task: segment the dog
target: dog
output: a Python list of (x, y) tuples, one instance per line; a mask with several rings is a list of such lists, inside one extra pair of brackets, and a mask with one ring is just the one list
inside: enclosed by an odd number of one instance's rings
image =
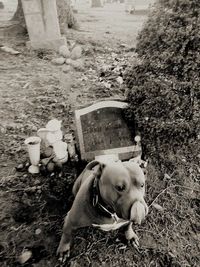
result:
[(138, 238), (132, 229), (132, 225), (134, 222), (140, 224), (148, 212), (148, 207), (144, 199), (145, 189), (145, 176), (143, 171), (137, 163), (129, 161), (124, 162), (118, 161), (117, 162), (111, 161), (104, 163), (95, 160), (89, 163), (77, 179), (73, 187), (73, 193), (75, 197), (74, 201), (70, 210), (65, 218), (64, 223), (62, 236), (58, 247), (57, 252), (61, 261), (70, 256), (70, 249), (74, 230), (84, 227), (91, 226), (97, 227), (105, 231), (115, 230), (123, 226), (127, 226), (125, 235), (128, 240), (134, 240), (138, 246)]

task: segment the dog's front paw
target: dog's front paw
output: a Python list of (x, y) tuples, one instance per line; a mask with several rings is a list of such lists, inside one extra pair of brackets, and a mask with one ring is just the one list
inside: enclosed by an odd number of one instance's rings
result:
[(131, 242), (136, 244), (136, 246), (139, 246), (139, 238), (133, 230), (132, 228), (132, 224), (131, 222), (128, 226), (128, 227), (125, 233), (125, 236), (128, 241), (132, 241)]
[(59, 256), (58, 260), (62, 263), (65, 263), (66, 261), (70, 256), (70, 244), (68, 243), (64, 244), (60, 244), (57, 250), (57, 255)]

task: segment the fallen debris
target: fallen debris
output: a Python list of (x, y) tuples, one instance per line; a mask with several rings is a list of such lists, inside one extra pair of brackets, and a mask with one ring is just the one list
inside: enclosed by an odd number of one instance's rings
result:
[(63, 65), (65, 62), (65, 58), (63, 57), (60, 57), (52, 59), (52, 61), (51, 62), (55, 65)]
[(20, 255), (18, 260), (20, 264), (25, 264), (32, 256), (32, 252), (30, 250), (27, 250), (23, 251), (21, 255)]
[(69, 58), (70, 56), (70, 52), (69, 48), (65, 45), (62, 45), (59, 49), (59, 54), (65, 58)]
[(20, 54), (20, 52), (12, 48), (5, 46), (0, 46), (0, 50), (4, 52), (8, 53), (12, 55), (16, 55)]
[(156, 203), (153, 203), (152, 205), (155, 209), (159, 211), (163, 211), (164, 209), (162, 206)]
[(71, 59), (75, 60), (81, 58), (82, 54), (82, 50), (81, 46), (75, 46), (71, 52)]

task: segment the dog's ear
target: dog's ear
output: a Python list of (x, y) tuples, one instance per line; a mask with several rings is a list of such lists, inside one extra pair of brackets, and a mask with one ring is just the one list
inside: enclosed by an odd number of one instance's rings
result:
[(99, 164), (99, 161), (95, 160), (94, 160), (90, 162), (89, 162), (85, 168), (85, 169), (90, 170), (92, 170), (95, 166)]
[(89, 163), (88, 164), (86, 167), (87, 170), (92, 170), (93, 168), (96, 177), (99, 178), (101, 177), (102, 172), (106, 165), (105, 163), (100, 162), (96, 160), (92, 161)]
[(103, 163), (99, 163), (99, 164), (95, 171), (95, 174), (98, 179), (100, 179), (101, 176), (104, 169), (106, 165)]

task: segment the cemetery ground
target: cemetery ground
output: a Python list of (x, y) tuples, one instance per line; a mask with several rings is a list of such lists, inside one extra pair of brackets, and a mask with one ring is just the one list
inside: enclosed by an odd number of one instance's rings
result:
[[(85, 66), (70, 72), (63, 72), (63, 66), (54, 65), (50, 61), (58, 55), (47, 50), (31, 51), (25, 46), (26, 38), (19, 37), (2, 39), (0, 43), (12, 47), (19, 51), (20, 55), (13, 55), (1, 51), (0, 130), (0, 251), (0, 263), (1, 267), (24, 266), (44, 267), (49, 266), (59, 266), (56, 255), (56, 250), (61, 234), (63, 219), (73, 200), (71, 189), (76, 176), (82, 169), (85, 163), (67, 162), (62, 171), (56, 171), (54, 175), (45, 172), (35, 176), (28, 173), (27, 168), (28, 157), (24, 143), (24, 139), (31, 135), (35, 135), (38, 129), (45, 126), (50, 119), (55, 118), (62, 120), (63, 133), (75, 132), (73, 112), (76, 107), (101, 99), (110, 97), (119, 98), (124, 98), (126, 93), (125, 85), (120, 83), (119, 77), (129, 65), (137, 61), (134, 51), (137, 33), (145, 20), (146, 16), (143, 12), (133, 15), (125, 14), (120, 4), (113, 4), (97, 9), (82, 8), (77, 15), (80, 26), (79, 30), (69, 30), (66, 35), (69, 47), (79, 45), (83, 48), (82, 59)], [(188, 153), (186, 148), (176, 152), (173, 166), (159, 164), (159, 159), (164, 158), (165, 150), (155, 159), (149, 158), (146, 201), (150, 206), (149, 213), (145, 221), (139, 226), (133, 226), (140, 239), (140, 248), (126, 242), (122, 230), (109, 233), (102, 232), (93, 228), (79, 229), (75, 237), (71, 256), (66, 265), (71, 267), (86, 266), (182, 266), (198, 266), (200, 248), (199, 223), (199, 193), (198, 180), (200, 173), (198, 165), (199, 156), (196, 144), (191, 144), (192, 153)], [(25, 257), (24, 251), (30, 252), (30, 259), (21, 264)]]

